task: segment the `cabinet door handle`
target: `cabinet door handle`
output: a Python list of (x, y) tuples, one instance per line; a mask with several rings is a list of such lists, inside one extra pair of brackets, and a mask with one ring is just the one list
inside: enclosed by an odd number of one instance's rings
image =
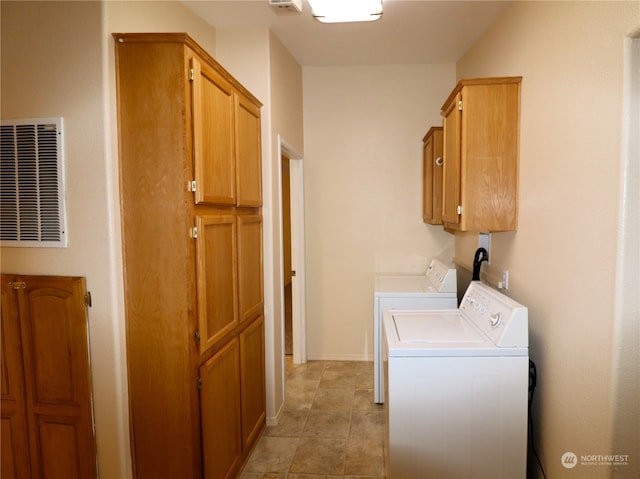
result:
[(444, 162), (442, 157), (437, 157), (435, 161), (436, 166), (442, 166)]

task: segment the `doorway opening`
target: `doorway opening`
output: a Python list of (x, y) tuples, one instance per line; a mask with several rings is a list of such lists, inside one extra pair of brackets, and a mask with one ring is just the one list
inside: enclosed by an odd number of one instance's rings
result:
[(284, 300), (283, 304), (284, 320), (284, 345), (285, 355), (293, 355), (292, 313), (292, 278), (296, 274), (291, 265), (291, 208), (290, 185), (290, 158), (283, 152), (281, 156), (282, 196), (282, 233), (283, 253), (282, 257), (283, 267), (283, 288)]
[(280, 197), (281, 227), (281, 266), (282, 276), (281, 292), (283, 316), (283, 348), (284, 355), (290, 355), (294, 364), (306, 363), (305, 293), (304, 234), (304, 182), (302, 157), (279, 136), (280, 183), (281, 187)]

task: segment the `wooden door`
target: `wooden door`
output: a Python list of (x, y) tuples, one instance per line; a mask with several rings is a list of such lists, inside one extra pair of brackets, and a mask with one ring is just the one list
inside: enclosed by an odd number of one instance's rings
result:
[(442, 224), (442, 135), (442, 127), (432, 127), (423, 140), (423, 222), (431, 224)]
[(200, 367), (200, 398), (203, 466), (204, 472), (204, 479), (227, 479), (235, 477), (241, 465), (242, 457), (240, 410), (241, 405), (240, 386), (239, 344), (238, 339), (234, 338)]
[(260, 316), (240, 334), (241, 409), (242, 425), (242, 438), (244, 451), (248, 452), (257, 440), (265, 426), (266, 415), (265, 396), (265, 380), (264, 317)]
[(196, 204), (216, 204), (231, 205), (236, 203), (236, 171), (235, 160), (234, 115), (235, 96), (231, 84), (209, 65), (193, 57), (191, 61), (192, 75), (193, 140), (195, 177), (196, 183), (195, 200)]
[(240, 322), (250, 321), (263, 313), (264, 300), (263, 295), (263, 268), (262, 245), (262, 217), (258, 215), (237, 216), (238, 240), (238, 281), (239, 315)]
[(224, 216), (199, 216), (196, 221), (198, 233), (196, 247), (197, 266), (196, 264), (199, 347), (201, 356), (208, 352), (220, 340), (238, 325), (238, 312), (237, 308), (238, 294), (236, 266), (237, 262), (236, 243), (236, 223), (234, 215)]
[(13, 288), (13, 277), (2, 273), (1, 282), (2, 301), (1, 330), (2, 351), (1, 378), (1, 449), (1, 477), (7, 479), (26, 479), (31, 478), (31, 473), (27, 424), (26, 400), (24, 386), (24, 376), (18, 300), (18, 294)]
[(458, 106), (461, 101), (461, 95), (459, 92), (453, 101), (447, 106), (443, 112), (444, 135), (443, 150), (444, 163), (443, 168), (443, 192), (442, 221), (448, 225), (458, 225), (460, 218), (457, 207), (461, 205), (460, 185), (461, 163), (461, 111)]
[(235, 126), (236, 138), (237, 172), (237, 206), (262, 206), (261, 169), (261, 141), (260, 108), (244, 96), (237, 95), (235, 114), (236, 121)]
[[(7, 363), (8, 377), (14, 379), (21, 375), (24, 386), (24, 397), (16, 400), (24, 400), (29, 440), (29, 457), (32, 477), (51, 479), (84, 479), (97, 477), (96, 454), (91, 401), (91, 389), (87, 318), (85, 300), (86, 291), (84, 278), (31, 276), (14, 278), (9, 281), (3, 275), (3, 328), (18, 317), (22, 363), (16, 364), (17, 355), (13, 351), (16, 347), (15, 324), (8, 327), (7, 348), (13, 361)], [(11, 434), (14, 445), (11, 450), (18, 451), (18, 437)], [(11, 459), (15, 465), (21, 462), (15, 456)], [(3, 416), (5, 407), (5, 397), (3, 393)], [(12, 293), (17, 300), (9, 299)]]

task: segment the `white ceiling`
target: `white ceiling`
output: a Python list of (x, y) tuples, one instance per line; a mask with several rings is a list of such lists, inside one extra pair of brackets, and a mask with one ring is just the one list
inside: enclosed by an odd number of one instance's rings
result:
[(270, 6), (267, 0), (186, 0), (182, 2), (216, 28), (225, 29), (268, 27), (280, 40), (301, 66), (409, 64), (446, 63), (457, 61), (495, 20), (509, 3), (508, 1), (406, 0), (384, 0), (384, 13), (380, 20), (372, 22), (337, 24), (324, 24), (312, 19), (310, 5), (304, 0), (302, 13), (285, 13)]

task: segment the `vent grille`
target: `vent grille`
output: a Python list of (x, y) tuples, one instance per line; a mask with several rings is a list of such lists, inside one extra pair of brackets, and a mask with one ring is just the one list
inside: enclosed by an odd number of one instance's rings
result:
[(40, 119), (2, 120), (0, 127), (0, 238), (2, 246), (39, 247), (66, 247), (63, 171), (63, 140), (62, 118), (44, 118)]

